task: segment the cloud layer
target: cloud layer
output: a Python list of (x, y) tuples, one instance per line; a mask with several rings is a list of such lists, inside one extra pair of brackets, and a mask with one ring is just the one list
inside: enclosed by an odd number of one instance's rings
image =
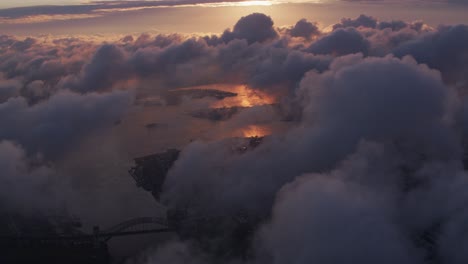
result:
[[(238, 263), (341, 263), (350, 259), (357, 263), (465, 263), (468, 256), (462, 249), (468, 239), (462, 231), (466, 228), (466, 147), (468, 120), (465, 94), (468, 87), (468, 28), (465, 24), (430, 28), (422, 22), (384, 21), (365, 15), (341, 20), (330, 32), (321, 32), (315, 22), (302, 19), (292, 26), (279, 28), (269, 16), (258, 13), (240, 18), (233, 28), (212, 36), (158, 35), (126, 36), (119, 40), (102, 43), (83, 38), (47, 39), (0, 36), (0, 158), (1, 182), (4, 187), (2, 210), (13, 210), (28, 207), (48, 209), (57, 195), (65, 202), (71, 197), (55, 193), (51, 179), (68, 182), (75, 188), (102, 188), (100, 184), (116, 187), (120, 182), (106, 173), (126, 173), (125, 168), (114, 164), (128, 158), (133, 147), (139, 155), (147, 151), (153, 140), (161, 140), (161, 148), (180, 147), (183, 151), (164, 182), (161, 202), (170, 210), (188, 207), (195, 217), (219, 219), (212, 233), (185, 237), (149, 253), (148, 262), (169, 261), (176, 263), (229, 262)], [(216, 122), (196, 119), (189, 114), (201, 107), (213, 108), (214, 102), (228, 102), (220, 99), (184, 96), (172, 103), (168, 95), (176, 89), (195, 87), (243, 87), (256, 97), (274, 98), (275, 104), (247, 104), (228, 118)], [(270, 126), (272, 132), (257, 148), (243, 149), (244, 139), (234, 138), (228, 132), (257, 125)], [(248, 219), (247, 238), (240, 245), (228, 234), (236, 234), (240, 215)], [(130, 191), (119, 187), (109, 198), (131, 201)], [(428, 234), (437, 238), (434, 246), (428, 245), (424, 238)], [(22, 199), (23, 192), (31, 193), (27, 197), (40, 199)], [(134, 204), (129, 202), (124, 209), (130, 212)], [(43, 184), (47, 186), (46, 195), (41, 194)], [(284, 128), (275, 130), (275, 124)]]

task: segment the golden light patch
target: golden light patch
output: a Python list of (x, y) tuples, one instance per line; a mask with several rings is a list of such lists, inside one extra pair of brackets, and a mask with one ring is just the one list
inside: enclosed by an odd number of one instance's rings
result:
[(248, 138), (255, 137), (261, 137), (266, 136), (271, 134), (271, 132), (269, 128), (262, 126), (254, 125), (250, 125), (246, 127), (241, 129), (241, 136)]
[(238, 95), (235, 97), (226, 98), (223, 100), (215, 102), (212, 106), (216, 108), (223, 107), (233, 107), (237, 106), (244, 107), (250, 107), (262, 105), (267, 105), (276, 103), (276, 98), (270, 95), (260, 91), (251, 89), (245, 85), (234, 85), (236, 86), (224, 87), (219, 87), (218, 89), (227, 91), (232, 92)]

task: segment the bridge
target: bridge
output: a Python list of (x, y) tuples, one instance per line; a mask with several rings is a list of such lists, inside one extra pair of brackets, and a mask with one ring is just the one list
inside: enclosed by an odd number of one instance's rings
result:
[(106, 242), (113, 237), (142, 234), (159, 233), (170, 232), (174, 231), (168, 228), (167, 220), (163, 218), (145, 217), (140, 218), (136, 218), (123, 222), (108, 229), (101, 233), (98, 229), (94, 228), (93, 232), (93, 236), (98, 238), (102, 238)]
[(76, 229), (72, 231), (61, 234), (57, 234), (46, 228), (43, 233), (31, 234), (24, 234), (15, 229), (13, 231), (10, 225), (7, 226), (13, 233), (6, 235), (0, 235), (0, 263), (30, 264), (35, 263), (64, 264), (62, 263), (75, 264), (107, 264), (111, 263), (111, 259), (106, 242), (115, 237), (129, 236), (134, 235), (172, 232), (164, 218), (143, 217), (141, 218), (135, 218), (118, 224), (110, 228), (101, 231), (99, 227), (95, 226), (91, 234), (80, 231)]

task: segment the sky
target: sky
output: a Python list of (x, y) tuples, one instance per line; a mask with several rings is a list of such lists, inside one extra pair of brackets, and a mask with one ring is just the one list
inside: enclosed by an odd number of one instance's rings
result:
[[(92, 2), (93, 1), (79, 0), (26, 0), (22, 1), (2, 1), (2, 3), (0, 3), (0, 7), (5, 8), (17, 7), (28, 6), (51, 5), (75, 5), (84, 4)], [(102, 0), (105, 1), (110, 1), (108, 0)]]
[[(26, 0), (19, 2), (10, 1), (10, 2), (6, 1), (2, 3), (0, 3), (0, 7), (12, 7), (29, 6), (50, 5), (73, 5), (86, 4), (93, 3), (93, 1), (92, 0), (88, 1), (84, 0)], [(103, 1), (98, 1), (101, 2), (117, 2), (114, 0), (101, 0)], [(300, 2), (302, 0), (296, 0), (296, 2)], [(221, 2), (223, 1), (219, 1), (217, 2)]]
[[(188, 0), (134, 1), (75, 2), (34, 1), (24, 2), (2, 1), (0, 12), (0, 221), (14, 221), (0, 225), (0, 234), (26, 234), (36, 222), (53, 225), (58, 214), (61, 222), (78, 218), (83, 224), (82, 232), (89, 233), (96, 224), (105, 229), (135, 217), (161, 217), (176, 230), (167, 237), (140, 237), (109, 244), (112, 256), (127, 257), (125, 264), (190, 264), (213, 263), (259, 264), (354, 263), (451, 264), (468, 263), (468, 74), (468, 13), (466, 0), (408, 0), (296, 2)], [(165, 173), (150, 173), (142, 189), (128, 171), (136, 165), (134, 158), (160, 153), (163, 157)], [(0, 249), (0, 264), (5, 256)], [(153, 155), (149, 164), (157, 164)]]
[[(103, 1), (99, 2), (87, 1), (42, 1), (20, 2), (27, 7), (10, 9), (19, 5), (15, 3), (3, 2), (0, 6), (4, 8), (0, 13), (0, 30), (5, 33), (19, 35), (41, 35), (51, 34), (55, 35), (78, 34), (129, 34), (147, 32), (155, 32), (164, 33), (176, 31), (180, 33), (220, 33), (234, 23), (238, 18), (253, 12), (261, 12), (269, 15), (274, 19), (277, 26), (290, 25), (303, 18), (319, 22), (322, 29), (332, 25), (343, 17), (353, 17), (363, 14), (371, 15), (385, 19), (399, 19), (409, 21), (421, 20), (433, 26), (441, 24), (466, 23), (468, 19), (466, 15), (467, 7), (463, 2), (442, 2), (425, 0), (417, 1), (338, 1), (334, 0), (326, 1), (237, 1), (227, 2), (187, 0), (179, 1), (170, 0), (166, 1)], [(42, 5), (59, 5), (46, 7)]]

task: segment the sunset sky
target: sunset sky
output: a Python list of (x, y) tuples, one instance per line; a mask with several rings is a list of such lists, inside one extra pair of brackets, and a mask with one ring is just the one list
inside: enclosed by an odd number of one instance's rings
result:
[[(176, 31), (180, 33), (219, 33), (230, 26), (240, 17), (253, 12), (260, 12), (270, 15), (278, 26), (290, 25), (303, 18), (319, 22), (322, 29), (327, 27), (344, 17), (355, 17), (361, 14), (373, 15), (382, 19), (421, 20), (433, 26), (441, 24), (468, 23), (468, 6), (462, 1), (449, 1), (413, 0), (396, 1), (392, 0), (372, 1), (345, 1), (333, 0), (311, 1), (304, 0), (290, 1), (277, 0), (269, 1), (233, 1), (227, 2), (206, 0), (128, 1), (81, 1), (37, 0), (35, 1), (2, 1), (0, 13), (0, 30), (6, 34), (28, 35), (54, 34), (58, 35), (75, 34), (125, 34), (147, 32), (155, 32), (166, 33)], [(14, 8), (21, 4), (22, 8)]]

